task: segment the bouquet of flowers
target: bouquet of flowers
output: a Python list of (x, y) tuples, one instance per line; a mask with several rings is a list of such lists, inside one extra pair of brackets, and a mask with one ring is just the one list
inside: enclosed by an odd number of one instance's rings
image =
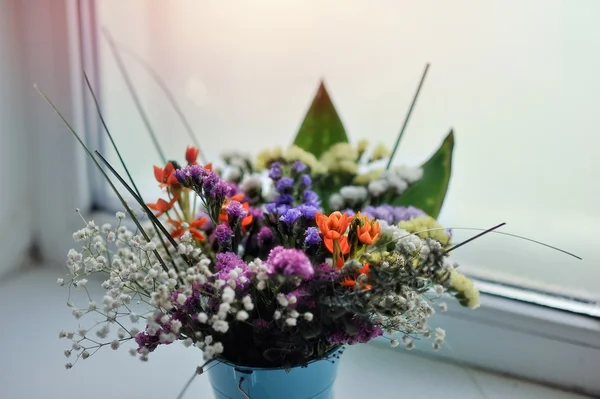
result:
[[(72, 342), (64, 354), (70, 359), (67, 369), (106, 345), (115, 350), (130, 342), (130, 353), (145, 361), (156, 348), (179, 341), (202, 351), (205, 362), (224, 361), (237, 366), (288, 369), (326, 358), (344, 345), (363, 343), (384, 335), (394, 348), (400, 344), (412, 350), (414, 337), (430, 338), (432, 347), (439, 350), (446, 333), (428, 323), (435, 310), (446, 311), (447, 304), (435, 301), (445, 293), (452, 295), (463, 305), (476, 309), (480, 297), (472, 282), (449, 261), (452, 234), (436, 222), (449, 180), (453, 138), (452, 131), (437, 152), (421, 168), (389, 167), (394, 152), (379, 144), (370, 152), (366, 141), (351, 145), (328, 95), (322, 84), (291, 148), (265, 150), (254, 160), (238, 153), (224, 154), (222, 168), (198, 163), (199, 149), (190, 145), (185, 152), (185, 162), (170, 161), (154, 168), (154, 175), (163, 194), (154, 202), (146, 204), (101, 155), (92, 153), (72, 130), (120, 199), (126, 212), (117, 212), (117, 225), (97, 225), (91, 220), (72, 236), (81, 246), (67, 253), (68, 276), (57, 283), (86, 292), (85, 304), (67, 301), (76, 319), (95, 316), (93, 326), (59, 334)], [(119, 193), (102, 167), (101, 162), (117, 177), (143, 209), (137, 213)], [(91, 275), (107, 276), (100, 286), (105, 290), (100, 303), (93, 300), (86, 286)], [(134, 232), (124, 220), (129, 218), (136, 224)], [(388, 159), (387, 169), (379, 166)]]

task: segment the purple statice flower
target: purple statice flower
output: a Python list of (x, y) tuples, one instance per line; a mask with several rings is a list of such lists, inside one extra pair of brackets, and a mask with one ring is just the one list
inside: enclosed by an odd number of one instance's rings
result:
[(276, 201), (277, 205), (283, 205), (281, 204), (292, 205), (294, 202), (294, 197), (290, 194), (281, 194), (275, 198), (275, 203)]
[(215, 264), (215, 268), (217, 271), (230, 270), (234, 269), (234, 268), (238, 267), (242, 268), (247, 266), (244, 261), (232, 252), (226, 252), (224, 253), (218, 253), (216, 256), (217, 259)]
[(312, 180), (309, 174), (302, 174), (300, 178), (300, 183), (303, 188), (306, 189), (310, 188), (312, 184)]
[(313, 205), (311, 206), (319, 207), (321, 203), (321, 201), (318, 195), (318, 194), (311, 190), (305, 190), (304, 193), (304, 203), (308, 205)]
[(215, 187), (221, 180), (217, 174), (211, 171), (207, 171), (203, 176), (202, 182), (202, 186), (206, 194), (209, 195), (214, 191)]
[(214, 268), (217, 270), (216, 279), (225, 281), (229, 286), (233, 282), (236, 290), (242, 291), (249, 287), (252, 273), (247, 264), (235, 254), (231, 252), (217, 254), (217, 261)]
[(274, 181), (275, 181), (279, 180), (282, 176), (281, 164), (278, 162), (273, 162), (270, 167), (269, 172), (269, 178), (270, 178)]
[(394, 216), (391, 211), (391, 207), (384, 205), (375, 207), (373, 206), (368, 206), (363, 209), (361, 213), (375, 219), (383, 220), (389, 224), (394, 224)]
[(263, 211), (261, 208), (251, 207), (249, 209), (249, 213), (253, 218), (253, 220), (259, 220), (263, 218)]
[(316, 213), (319, 212), (319, 208), (315, 206), (306, 204), (302, 204), (296, 208), (301, 212), (303, 218), (307, 219), (308, 220), (314, 220), (315, 218)]
[(206, 191), (207, 196), (218, 199), (223, 199), (229, 196), (231, 192), (231, 188), (229, 184), (222, 180), (219, 180), (214, 186), (212, 190), (210, 191)]
[(306, 229), (305, 234), (305, 238), (304, 242), (307, 246), (311, 246), (320, 244), (322, 241), (322, 239), (319, 232), (319, 229), (315, 227), (310, 227)]
[(348, 208), (340, 212), (343, 214), (346, 214), (348, 216), (352, 216), (356, 215), (356, 212), (352, 209)]
[(401, 221), (409, 220), (420, 216), (427, 215), (424, 211), (418, 208), (412, 206), (406, 207), (402, 207), (398, 206), (392, 208), (392, 212), (394, 216), (394, 223), (398, 223)]
[(270, 203), (265, 205), (265, 212), (268, 214), (274, 215), (276, 216), (281, 215), (291, 208), (291, 206), (287, 204)]
[(138, 351), (139, 353), (141, 348), (147, 348), (151, 352), (153, 351), (161, 344), (159, 335), (149, 335), (146, 331), (142, 331), (135, 336), (135, 340), (138, 345)]
[(294, 276), (299, 277), (305, 280), (311, 278), (314, 273), (314, 269), (310, 261), (306, 255), (302, 250), (294, 249), (289, 249), (279, 246), (271, 250), (266, 262), (270, 274), (281, 274), (289, 277)]
[(257, 234), (258, 245), (262, 246), (266, 246), (272, 243), (273, 241), (274, 236), (272, 231), (269, 227), (265, 226), (262, 226)]
[(181, 185), (185, 187), (191, 187), (196, 184), (199, 184), (203, 177), (207, 172), (205, 168), (199, 165), (187, 165), (182, 168), (175, 170), (175, 176)]
[(233, 220), (239, 220), (244, 218), (247, 216), (248, 212), (242, 205), (240, 202), (236, 201), (231, 201), (226, 207), (225, 209), (227, 214), (230, 221)]
[(341, 273), (336, 268), (332, 266), (327, 263), (322, 263), (316, 268), (315, 273), (313, 279), (318, 280), (330, 281), (334, 281), (338, 279)]
[(224, 223), (220, 223), (215, 229), (214, 234), (214, 238), (216, 242), (219, 247), (226, 247), (230, 245), (233, 237), (233, 233), (230, 227)]
[(384, 334), (381, 327), (368, 322), (355, 320), (356, 327), (358, 327), (358, 333), (354, 335), (350, 335), (343, 331), (334, 332), (328, 337), (328, 341), (332, 344), (336, 345), (341, 344), (351, 344), (365, 343)]
[(294, 181), (292, 178), (288, 177), (283, 177), (279, 180), (278, 180), (275, 186), (278, 193), (283, 194), (288, 194), (292, 192), (293, 191)]
[(268, 328), (270, 325), (271, 324), (267, 321), (261, 318), (258, 318), (252, 321), (255, 327), (264, 328)]
[(297, 160), (298, 161), (294, 161), (291, 166), (292, 170), (297, 173), (300, 173), (306, 169), (306, 165), (302, 162)]
[(302, 216), (302, 212), (299, 210), (295, 208), (290, 208), (280, 216), (279, 220), (288, 225), (292, 225), (295, 222)]

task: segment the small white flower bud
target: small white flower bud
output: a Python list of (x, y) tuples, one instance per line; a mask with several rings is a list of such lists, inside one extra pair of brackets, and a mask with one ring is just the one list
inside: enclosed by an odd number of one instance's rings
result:
[(303, 314), (305, 320), (310, 322), (311, 321), (312, 321), (314, 316), (313, 315), (311, 312), (305, 312), (304, 315)]
[(398, 346), (399, 345), (399, 341), (395, 339), (392, 339), (390, 342), (392, 348), (394, 348)]
[(285, 323), (289, 326), (295, 326), (297, 323), (297, 319), (290, 317), (285, 320)]
[(240, 310), (236, 315), (236, 319), (239, 321), (243, 321), (247, 320), (249, 316), (247, 312), (243, 310)]

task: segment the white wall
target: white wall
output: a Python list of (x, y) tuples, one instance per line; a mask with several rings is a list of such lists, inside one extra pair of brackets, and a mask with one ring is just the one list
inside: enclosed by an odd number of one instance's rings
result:
[(19, 266), (22, 262), (30, 245), (33, 233), (32, 214), (32, 184), (33, 179), (31, 165), (35, 160), (32, 155), (28, 134), (25, 125), (21, 80), (21, 69), (14, 1), (0, 0), (0, 185), (0, 272), (0, 276)]
[[(322, 76), (325, 80), (352, 140), (364, 137), (393, 144), (426, 61), (433, 64), (396, 161), (415, 164), (426, 160), (452, 126), (457, 133), (454, 172), (441, 220), (448, 227), (487, 227), (507, 221), (506, 230), (574, 251), (584, 258), (583, 262), (516, 240), (491, 235), (456, 252), (455, 258), (472, 272), (514, 283), (581, 296), (598, 297), (600, 253), (596, 248), (600, 204), (600, 186), (597, 181), (600, 114), (595, 110), (600, 87), (599, 68), (600, 29), (595, 19), (600, 13), (599, 1), (522, 0), (498, 1), (462, 0), (442, 1), (293, 1), (259, 0), (251, 2), (173, 1), (168, 3), (139, 1), (121, 2), (99, 1), (99, 24), (154, 65), (174, 91), (199, 134), (206, 152), (214, 158), (226, 148), (255, 152), (264, 147), (289, 144)], [(101, 47), (104, 105), (107, 118), (137, 179), (154, 190), (150, 164), (159, 162), (105, 45)], [(161, 92), (139, 66), (128, 60), (129, 68), (170, 158), (180, 157), (188, 139)], [(456, 231), (458, 241), (473, 234)]]

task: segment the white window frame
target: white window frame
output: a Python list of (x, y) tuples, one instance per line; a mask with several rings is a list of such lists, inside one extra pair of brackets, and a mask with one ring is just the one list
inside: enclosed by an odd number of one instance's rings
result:
[[(429, 344), (417, 345), (417, 351), (432, 356), (592, 395), (600, 396), (600, 323), (598, 305), (559, 298), (543, 293), (537, 293), (480, 280), (475, 280), (482, 293), (482, 307), (474, 311), (461, 308), (449, 300), (450, 311), (435, 316), (434, 323), (447, 330), (449, 347), (437, 352), (423, 348)], [(55, 63), (33, 62), (28, 73), (57, 104), (78, 131), (83, 132), (90, 147), (102, 149), (101, 130), (91, 99), (87, 93), (81, 71), (83, 66), (95, 87), (97, 94), (101, 100), (96, 65), (94, 23), (94, 0), (79, 3), (74, 0), (40, 0), (32, 6), (22, 2), (29, 24), (25, 29), (39, 34), (41, 28), (47, 35), (46, 48), (32, 47), (31, 60), (52, 58)], [(44, 257), (62, 265), (66, 251), (71, 246), (71, 233), (82, 226), (72, 209), (93, 210), (90, 217), (100, 223), (107, 221), (113, 222), (114, 215), (101, 209), (92, 209), (94, 204), (106, 204), (106, 190), (98, 189), (98, 175), (88, 171), (89, 165), (81, 149), (62, 124), (41, 100), (32, 107), (38, 129), (44, 126), (40, 164), (52, 167), (38, 167), (41, 181), (56, 181), (56, 169), (60, 174), (72, 171), (86, 171), (75, 180), (64, 180), (72, 184), (54, 184), (55, 189), (40, 196), (38, 220), (48, 226), (40, 230), (40, 243)], [(56, 27), (57, 18), (48, 18), (46, 13), (66, 15), (64, 19), (68, 26), (62, 29)], [(60, 206), (52, 212), (47, 211), (49, 201)], [(373, 345), (388, 344), (382, 340), (376, 340)], [(80, 24), (80, 18), (89, 23)]]

